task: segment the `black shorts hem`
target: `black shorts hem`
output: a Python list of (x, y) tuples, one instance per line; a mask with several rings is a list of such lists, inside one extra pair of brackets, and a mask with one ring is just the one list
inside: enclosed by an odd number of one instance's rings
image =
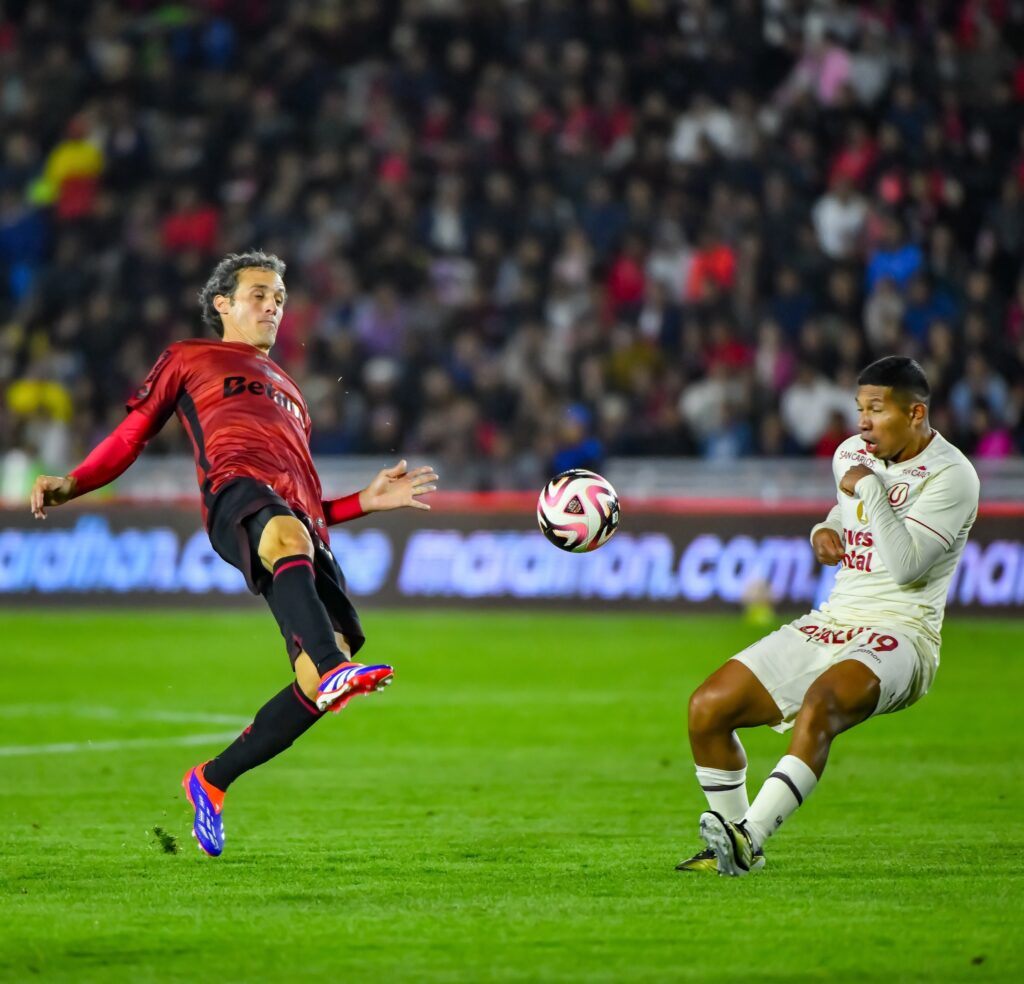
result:
[(275, 515), (296, 515), (284, 500), (269, 486), (254, 479), (241, 478), (224, 485), (214, 496), (208, 511), (208, 525), (211, 544), (220, 557), (243, 573), (249, 592), (261, 595), (272, 576), (262, 566), (257, 553), (258, 542), (253, 544), (245, 522), (264, 508), (270, 508)]

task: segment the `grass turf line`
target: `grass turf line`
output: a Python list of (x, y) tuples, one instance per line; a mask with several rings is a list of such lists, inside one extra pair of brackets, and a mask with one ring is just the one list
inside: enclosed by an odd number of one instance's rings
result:
[[(1024, 676), (1018, 623), (962, 620), (946, 626), (943, 663), (931, 695), (910, 711), (872, 722), (839, 739), (821, 788), (768, 845), (768, 869), (758, 877), (730, 881), (675, 873), (673, 864), (697, 848), (696, 819), (702, 807), (685, 744), (685, 697), (716, 665), (762, 633), (736, 618), (370, 613), (366, 658), (396, 663), (396, 686), (325, 720), (280, 759), (239, 780), (226, 801), (226, 854), (214, 862), (195, 850), (180, 775), (206, 751), (175, 746), (0, 759), (0, 899), (0, 980), (97, 981), (291, 980), (317, 973), (364, 981), (872, 981), (998, 981), (1024, 978), (1024, 953), (1016, 923), (1021, 908), (1019, 702)], [(190, 713), (247, 717), (287, 679), (284, 649), (269, 616), (183, 613), (5, 614), (0, 697), (0, 745), (180, 736), (221, 729), (187, 720)], [(766, 730), (746, 733), (752, 791), (785, 749), (785, 739)], [(44, 696), (52, 710), (45, 715), (18, 713)], [(123, 708), (126, 716), (87, 713), (90, 706)]]

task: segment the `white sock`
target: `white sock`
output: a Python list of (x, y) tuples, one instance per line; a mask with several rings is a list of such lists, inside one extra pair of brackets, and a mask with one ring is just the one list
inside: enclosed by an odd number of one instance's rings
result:
[(817, 784), (817, 778), (811, 768), (799, 758), (787, 754), (781, 759), (760, 790), (743, 818), (744, 823), (756, 849), (760, 849), (764, 843), (781, 825), (809, 796)]
[(719, 813), (728, 820), (737, 821), (747, 812), (749, 804), (746, 786), (746, 769), (734, 770), (720, 770), (696, 765), (697, 779), (706, 796), (709, 808)]

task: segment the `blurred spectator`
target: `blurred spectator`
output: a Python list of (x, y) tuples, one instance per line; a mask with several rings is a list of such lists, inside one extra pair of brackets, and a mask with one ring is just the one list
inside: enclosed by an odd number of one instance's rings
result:
[[(169, 26), (151, 5), (80, 0), (67, 18), (40, 4), (6, 5), (0, 191), (0, 427), (5, 446), (52, 458), (54, 469), (87, 450), (120, 415), (124, 399), (167, 342), (201, 333), (195, 296), (219, 254), (262, 246), (287, 260), (290, 298), (277, 355), (309, 392), (317, 453), (420, 451), (446, 456), (469, 483), (535, 484), (558, 455), (747, 454), (826, 453), (852, 418), (855, 372), (870, 359), (899, 351), (921, 357), (933, 383), (933, 416), (982, 455), (1019, 454), (1024, 441), (1024, 37), (1012, 4), (669, 3), (475, 4), (465, 0), (409, 4), (295, 5), (267, 31), (267, 5), (193, 4)], [(167, 427), (150, 453), (188, 450), (182, 434)]]
[(579, 404), (573, 404), (566, 408), (561, 418), (556, 449), (551, 461), (549, 471), (554, 475), (573, 468), (582, 468), (597, 472), (602, 470), (605, 453), (602, 443), (592, 432), (592, 416), (587, 408)]
[(101, 147), (87, 134), (87, 121), (79, 114), (68, 121), (65, 138), (55, 145), (46, 159), (41, 182), (35, 194), (35, 200), (41, 204), (56, 203), (56, 214), (64, 218), (74, 218), (84, 213), (96, 187), (97, 181), (104, 167), (104, 159)]
[(870, 252), (867, 259), (866, 288), (869, 294), (881, 278), (888, 278), (898, 289), (903, 289), (920, 268), (923, 262), (922, 251), (918, 245), (908, 241), (901, 223), (895, 216), (889, 216), (884, 220), (881, 240), (877, 248)]
[(1001, 426), (1006, 420), (1009, 403), (1009, 388), (1004, 378), (992, 368), (983, 354), (975, 352), (968, 356), (964, 375), (952, 388), (949, 395), (949, 402), (956, 424), (963, 433), (972, 432), (975, 410), (980, 407), (986, 413), (986, 420)]
[(814, 224), (822, 250), (833, 260), (857, 259), (861, 245), (861, 238), (868, 212), (866, 201), (856, 192), (848, 177), (838, 177), (833, 188), (818, 200), (813, 209)]
[(799, 366), (795, 380), (782, 396), (780, 408), (783, 422), (803, 453), (811, 453), (829, 428), (835, 414), (841, 415), (846, 421), (847, 437), (856, 427), (855, 403), (850, 391), (843, 389), (820, 374), (813, 365), (803, 361)]
[(981, 459), (1006, 458), (1013, 454), (1015, 450), (1012, 435), (1009, 428), (1003, 421), (994, 421), (990, 410), (984, 402), (979, 402), (975, 406), (971, 424), (974, 440), (973, 456)]
[(831, 459), (837, 449), (850, 435), (849, 416), (835, 409), (830, 416), (826, 428), (817, 441), (814, 447), (814, 456), (822, 458)]
[(745, 420), (747, 389), (745, 378), (732, 370), (724, 360), (715, 360), (709, 367), (706, 377), (692, 384), (684, 391), (679, 404), (680, 413), (694, 435), (705, 457), (735, 457), (753, 450), (753, 435)]
[(43, 468), (50, 470), (61, 467), (70, 455), (69, 426), (73, 413), (72, 397), (67, 388), (55, 379), (36, 378), (31, 374), (11, 383), (6, 389), (6, 404), (13, 417), (16, 442), (33, 453)]

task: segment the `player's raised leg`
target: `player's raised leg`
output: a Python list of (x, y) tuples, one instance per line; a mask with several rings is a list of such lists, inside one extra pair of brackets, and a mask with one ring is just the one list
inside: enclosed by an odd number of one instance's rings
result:
[(345, 662), (348, 655), (338, 648), (334, 628), (323, 602), (317, 593), (314, 568), (314, 545), (310, 534), (301, 520), (293, 515), (276, 515), (268, 519), (259, 534), (257, 550), (260, 562), (272, 575), (272, 589), (267, 594), (267, 600), (285, 638), (307, 653), (321, 675)]
[(797, 808), (801, 806), (814, 789), (824, 770), (832, 742), (841, 733), (864, 721), (874, 713), (880, 697), (879, 677), (859, 659), (846, 659), (830, 667), (809, 687), (797, 716), (788, 752), (775, 767), (753, 801), (742, 822), (751, 839), (754, 850), (761, 850), (765, 842)]
[[(688, 712), (688, 729), (698, 782), (707, 799), (709, 810), (729, 822), (739, 822), (749, 807), (746, 785), (746, 754), (735, 730), (739, 728), (778, 723), (782, 715), (768, 691), (749, 668), (736, 660), (730, 660), (711, 675), (691, 696)], [(713, 873), (718, 871), (718, 861), (711, 845), (678, 865), (677, 870)], [(751, 864), (755, 869), (764, 866), (763, 854), (758, 854)]]
[(339, 646), (334, 628), (323, 602), (317, 593), (314, 568), (314, 546), (309, 533), (302, 522), (294, 516), (278, 515), (266, 522), (259, 539), (258, 554), (261, 562), (273, 575), (272, 589), (267, 594), (267, 599), (286, 639), (293, 640), (317, 671), (317, 685), (312, 693), (303, 688), (319, 710), (339, 710), (355, 695), (384, 689), (393, 679), (393, 668), (383, 664), (371, 666), (353, 662), (347, 645)]

